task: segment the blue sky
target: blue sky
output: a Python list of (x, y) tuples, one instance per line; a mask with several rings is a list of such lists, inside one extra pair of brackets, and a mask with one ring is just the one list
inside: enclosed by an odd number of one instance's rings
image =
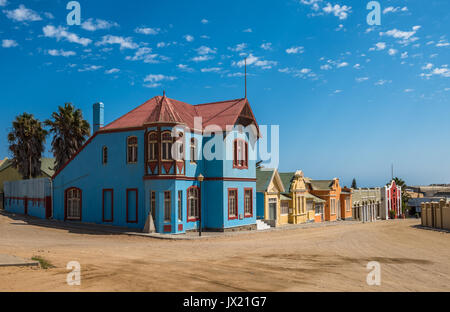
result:
[(163, 88), (169, 97), (193, 104), (244, 97), (242, 58), (248, 57), (248, 96), (258, 122), (267, 125), (280, 125), (280, 171), (303, 169), (307, 176), (318, 179), (338, 177), (348, 186), (354, 176), (361, 186), (383, 185), (390, 177), (391, 162), (395, 164), (395, 174), (405, 179), (408, 184), (450, 183), (450, 121), (450, 59), (449, 28), (450, 2), (446, 0), (380, 1), (382, 12), (381, 26), (368, 26), (366, 0), (208, 1), (102, 1), (81, 1), (81, 26), (67, 26), (67, 1), (28, 1), (0, 0), (1, 115), (0, 158), (8, 156), (6, 135), (15, 116), (26, 111), (44, 121), (63, 102), (72, 102), (83, 111), (86, 118), (91, 122), (92, 104), (97, 101), (105, 102), (105, 121), (110, 122), (153, 96), (162, 94)]

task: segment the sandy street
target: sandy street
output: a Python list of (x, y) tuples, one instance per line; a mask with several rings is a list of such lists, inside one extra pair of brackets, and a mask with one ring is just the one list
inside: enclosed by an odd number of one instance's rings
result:
[[(39, 268), (0, 268), (0, 291), (234, 291), (450, 291), (450, 234), (416, 228), (419, 220), (382, 221), (368, 224), (342, 224), (334, 226), (253, 233), (191, 241), (172, 241), (122, 235), (85, 234), (76, 232), (32, 225), (0, 215), (0, 254), (8, 254), (28, 258), (39, 256), (51, 262), (55, 267), (47, 270)], [(66, 264), (71, 261), (78, 261), (81, 265), (82, 286), (68, 286), (66, 282)], [(366, 266), (369, 261), (380, 261), (382, 286), (367, 286), (366, 281), (367, 271)]]

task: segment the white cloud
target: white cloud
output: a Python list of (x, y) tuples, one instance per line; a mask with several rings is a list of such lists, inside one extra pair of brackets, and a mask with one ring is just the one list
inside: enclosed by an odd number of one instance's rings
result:
[[(247, 58), (246, 59), (246, 64), (249, 66), (253, 65), (259, 67), (263, 69), (269, 69), (278, 64), (274, 61), (262, 60), (258, 57), (254, 56), (253, 54), (249, 54)], [(245, 60), (241, 60), (241, 61), (232, 63), (233, 66), (242, 67), (245, 65)]]
[(379, 32), (380, 36), (387, 36), (392, 37), (396, 39), (400, 39), (399, 43), (404, 44), (408, 44), (417, 40), (418, 40), (418, 38), (414, 36), (421, 27), (422, 26), (413, 26), (411, 31), (403, 31), (396, 29), (395, 28), (386, 32)]
[(408, 52), (404, 52), (401, 54), (401, 58), (403, 59), (408, 58)]
[(160, 74), (155, 75), (153, 74), (149, 74), (151, 75), (147, 75), (144, 79), (144, 83), (145, 82), (144, 86), (150, 88), (155, 88), (159, 86), (160, 86), (162, 81), (172, 81), (176, 79), (176, 77), (168, 76), (167, 76)]
[(121, 70), (117, 68), (113, 68), (109, 70), (107, 70), (106, 69), (105, 74), (109, 74), (107, 75), (112, 74), (119, 73), (120, 71)]
[(238, 44), (234, 47), (228, 47), (228, 49), (235, 52), (239, 52), (242, 51), (247, 48), (247, 44), (245, 43), (240, 43), (242, 44)]
[(402, 7), (398, 7), (388, 6), (390, 7), (386, 7), (383, 11), (383, 14), (393, 13), (400, 12), (404, 12), (408, 11), (408, 8), (406, 6), (401, 8)]
[(414, 89), (405, 89), (404, 91), (405, 93), (409, 93), (414, 91)]
[(393, 55), (397, 54), (398, 50), (394, 49), (392, 49), (392, 48), (388, 50), (389, 55), (393, 56)]
[(211, 48), (207, 46), (202, 46), (197, 49), (196, 50), (199, 55), (215, 54), (217, 50), (216, 48)]
[(102, 30), (109, 29), (113, 27), (117, 27), (119, 26), (117, 23), (104, 20), (100, 19), (95, 19), (89, 18), (81, 24), (81, 26), (84, 30), (91, 31)]
[(211, 68), (203, 68), (202, 67), (201, 72), (205, 73), (210, 72), (219, 72), (223, 69), (219, 67), (213, 67)]
[(143, 27), (139, 27), (134, 30), (136, 34), (137, 33), (147, 35), (156, 35), (162, 30), (159, 28), (155, 28)]
[(381, 86), (387, 83), (391, 83), (393, 81), (389, 80), (381, 80), (383, 79), (379, 80), (374, 84), (377, 86)]
[(262, 49), (267, 50), (271, 50), (272, 48), (272, 43), (263, 43), (261, 46)]
[(296, 46), (298, 47), (293, 47), (286, 49), (286, 53), (289, 54), (299, 54), (304, 53), (304, 47), (300, 46)]
[(433, 64), (431, 63), (429, 63), (422, 67), (423, 70), (429, 70), (433, 68)]
[(450, 43), (443, 39), (439, 41), (436, 45), (436, 47), (445, 47), (450, 46)]
[(64, 39), (70, 42), (80, 44), (84, 46), (90, 45), (89, 44), (93, 41), (90, 39), (86, 38), (82, 38), (75, 34), (67, 31), (66, 28), (60, 26), (56, 27), (55, 27), (51, 25), (46, 25), (48, 26), (43, 27), (43, 32), (45, 37), (54, 38), (58, 41), (62, 39)]
[(120, 45), (120, 49), (136, 49), (138, 48), (138, 44), (134, 43), (131, 37), (125, 37), (109, 35), (107, 35), (102, 37), (102, 41), (97, 42), (96, 45), (98, 46), (107, 45), (111, 45), (115, 44)]
[(52, 49), (53, 50), (48, 50), (47, 53), (52, 56), (60, 56), (67, 57), (76, 55), (76, 52), (72, 51), (65, 51), (61, 49), (60, 50)]
[(79, 72), (94, 71), (101, 69), (104, 66), (92, 65), (85, 65), (84, 68), (80, 69), (78, 69)]
[(206, 19), (202, 19), (201, 22), (203, 24), (207, 24), (210, 22)]
[(210, 60), (214, 58), (213, 56), (207, 55), (203, 55), (199, 56), (196, 56), (191, 59), (192, 61), (197, 62), (201, 62)]
[(179, 64), (178, 63), (177, 68), (184, 71), (190, 72), (195, 71), (187, 65), (183, 64)]
[(253, 32), (251, 28), (246, 28), (248, 29), (244, 29), (243, 32), (248, 33), (252, 33)]
[(3, 39), (2, 42), (2, 47), (4, 48), (8, 48), (17, 47), (18, 45), (16, 41), (15, 40), (7, 39)]
[(184, 38), (187, 42), (191, 42), (194, 41), (194, 37), (191, 35), (185, 35)]
[(0, 0), (0, 6), (6, 6), (8, 4), (7, 0)]
[(11, 19), (18, 22), (31, 22), (38, 21), (42, 20), (42, 19), (38, 13), (32, 10), (27, 8), (23, 5), (21, 3), (17, 9), (13, 10), (4, 10), (3, 12), (6, 14), (7, 18)]
[(141, 47), (135, 52), (134, 56), (126, 56), (125, 60), (134, 61), (142, 61), (145, 63), (155, 64), (160, 62), (160, 60), (165, 60), (169, 59), (164, 56), (155, 53), (151, 53), (153, 49), (146, 47)]
[(361, 67), (361, 65), (360, 64), (356, 64), (352, 67), (355, 69), (360, 69)]
[(332, 69), (332, 66), (328, 64), (323, 64), (325, 65), (320, 66), (320, 69), (324, 70), (328, 70)]
[(322, 9), (325, 13), (330, 14), (334, 14), (334, 16), (339, 17), (340, 20), (343, 20), (347, 18), (349, 13), (351, 12), (351, 7), (344, 5), (340, 6), (339, 4), (335, 4), (334, 6), (329, 3), (327, 3), (327, 5)]
[(363, 82), (369, 80), (369, 78), (367, 77), (362, 77), (354, 79), (358, 82)]
[(337, 68), (347, 67), (349, 64), (347, 62), (344, 62), (337, 64)]
[(384, 50), (386, 47), (386, 43), (384, 42), (379, 42), (375, 44), (375, 47), (370, 48), (369, 51), (371, 51), (378, 50), (376, 51)]

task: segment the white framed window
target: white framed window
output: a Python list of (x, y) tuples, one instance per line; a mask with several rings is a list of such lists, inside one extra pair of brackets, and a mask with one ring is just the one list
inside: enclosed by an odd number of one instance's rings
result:
[(161, 146), (162, 152), (162, 160), (173, 160), (172, 153), (172, 148), (173, 140), (171, 134), (171, 132), (163, 132), (161, 136), (161, 142), (162, 148)]
[(244, 192), (244, 216), (247, 217), (252, 217), (253, 215), (253, 189), (245, 189)]
[(197, 139), (195, 138), (191, 138), (190, 143), (190, 162), (193, 163), (197, 163)]
[(157, 133), (155, 132), (151, 132), (148, 136), (148, 161), (157, 161), (158, 159), (158, 142)]
[(287, 201), (281, 201), (281, 215), (288, 215), (289, 211), (289, 202)]
[(337, 214), (336, 213), (336, 200), (335, 198), (331, 198), (330, 201), (330, 213), (333, 215)]
[(238, 190), (236, 189), (228, 189), (228, 219), (230, 220), (239, 218), (238, 217), (238, 206), (237, 202), (238, 198)]
[(82, 204), (81, 199), (82, 193), (81, 195), (81, 190), (76, 188), (71, 188), (66, 191), (66, 219), (71, 220), (81, 220), (81, 206)]
[(182, 210), (183, 212), (182, 205), (182, 201), (183, 191), (179, 190), (178, 193), (178, 221), (180, 221), (180, 223), (183, 219), (183, 215)]
[(349, 213), (351, 209), (350, 204), (350, 200), (349, 199), (345, 199), (345, 204), (347, 213), (348, 211)]
[(164, 194), (164, 221), (166, 222), (170, 222), (171, 220), (171, 206), (172, 202), (171, 197), (171, 192), (169, 191), (165, 191)]
[(127, 138), (127, 163), (133, 164), (137, 163), (138, 159), (138, 141), (137, 137), (133, 136)]
[(199, 187), (193, 186), (188, 189), (188, 199), (187, 203), (188, 207), (188, 222), (193, 222), (198, 220), (199, 216), (200, 200), (199, 195), (200, 195), (199, 191)]

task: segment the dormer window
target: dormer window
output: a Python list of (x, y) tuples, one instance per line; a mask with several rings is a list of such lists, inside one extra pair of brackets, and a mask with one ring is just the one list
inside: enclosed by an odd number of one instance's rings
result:
[(161, 142), (162, 148), (161, 154), (163, 162), (165, 160), (173, 160), (171, 153), (172, 149), (173, 140), (172, 139), (171, 132), (165, 132), (163, 133), (162, 134), (162, 138)]
[(148, 141), (148, 161), (157, 161), (158, 157), (158, 140), (157, 133), (155, 132), (153, 132), (149, 134)]
[(192, 163), (196, 163), (197, 161), (197, 139), (193, 138), (191, 138), (190, 145), (190, 162)]
[(234, 141), (233, 162), (233, 167), (239, 169), (248, 169), (248, 144), (245, 140), (241, 139), (237, 139)]
[(137, 137), (133, 136), (127, 138), (127, 163), (132, 164), (133, 164), (137, 163), (138, 159), (138, 142)]
[(102, 150), (102, 164), (105, 165), (107, 164), (108, 160), (108, 149), (105, 145)]

